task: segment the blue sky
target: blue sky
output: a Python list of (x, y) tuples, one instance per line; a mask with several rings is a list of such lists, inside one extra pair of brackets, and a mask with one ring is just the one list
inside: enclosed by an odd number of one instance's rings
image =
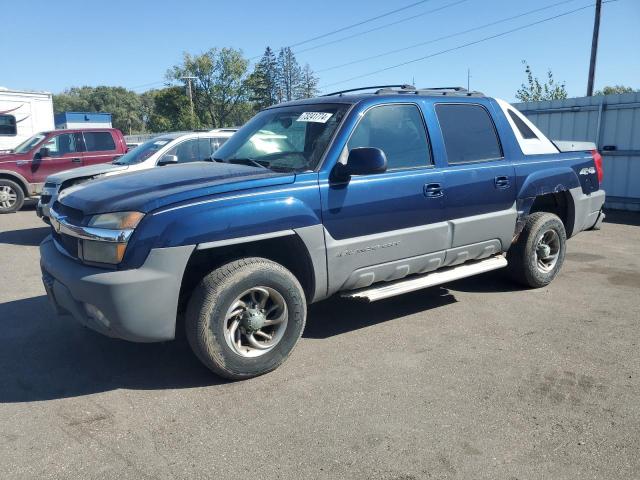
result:
[[(267, 45), (277, 49), (416, 2), (411, 0), (393, 2), (378, 0), (327, 0), (313, 2), (296, 0), (218, 2), (201, 0), (163, 1), (134, 1), (24, 0), (5, 3), (2, 9), (5, 20), (0, 35), (0, 86), (58, 92), (71, 86), (92, 85), (120, 85), (140, 91), (162, 85), (167, 68), (179, 62), (183, 51), (199, 53), (211, 47), (229, 46), (242, 49), (247, 57), (259, 56)], [(585, 95), (593, 21), (593, 7), (498, 38), (358, 79), (342, 82), (347, 79), (471, 42), (588, 5), (595, 0), (571, 0), (552, 8), (476, 31), (349, 66), (323, 71), (329, 67), (448, 35), (556, 3), (562, 0), (429, 0), (419, 5), (318, 41), (298, 46), (298, 50), (367, 30), (414, 15), (424, 14), (417, 18), (331, 45), (299, 53), (297, 58), (319, 72), (321, 86), (331, 90), (377, 84), (414, 82), (419, 86), (466, 85), (468, 67), (471, 71), (471, 87), (511, 101), (525, 77), (521, 60), (526, 59), (541, 79), (550, 67), (558, 80), (565, 81), (571, 97)], [(640, 89), (640, 0), (619, 0), (603, 6), (595, 87), (622, 83)], [(445, 6), (438, 12), (425, 13)]]

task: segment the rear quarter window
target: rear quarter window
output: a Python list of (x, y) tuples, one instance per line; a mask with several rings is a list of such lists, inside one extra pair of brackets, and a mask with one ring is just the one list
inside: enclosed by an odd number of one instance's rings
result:
[(538, 138), (528, 125), (512, 110), (508, 110), (508, 114), (516, 126), (519, 131), (521, 135), (524, 139), (536, 139)]
[(501, 147), (493, 121), (489, 113), (483, 106), (475, 104), (437, 104), (436, 109), (437, 118), (441, 128), (449, 164), (459, 164), (500, 159), (503, 155)]

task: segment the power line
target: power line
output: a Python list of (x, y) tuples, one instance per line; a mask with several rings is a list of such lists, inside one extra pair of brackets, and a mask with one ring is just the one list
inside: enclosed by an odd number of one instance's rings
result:
[[(458, 0), (434, 9), (429, 10), (419, 14), (414, 15), (385, 24), (366, 30), (349, 35), (344, 37), (296, 51), (293, 53), (298, 54), (320, 48), (347, 40), (379, 30), (411, 20), (421, 17), (425, 15), (449, 8), (470, 0)], [(567, 0), (571, 2), (575, 0)]]
[[(386, 71), (417, 62), (447, 53), (458, 50), (509, 34), (562, 17), (593, 7), (596, 4), (590, 4), (585, 6), (556, 15), (496, 34), (477, 40), (469, 42), (450, 48), (421, 57), (383, 68), (336, 82), (330, 83), (319, 88), (323, 90), (331, 86), (347, 82), (369, 76)], [(608, 0), (607, 4), (618, 0)]]
[(344, 67), (370, 60), (379, 58), (421, 46), (422, 46), (469, 33), (512, 20), (548, 9), (564, 4), (573, 2), (577, 0), (564, 0), (559, 2), (543, 7), (532, 10), (513, 16), (505, 18), (468, 29), (429, 40), (403, 47), (391, 50), (378, 54), (370, 56), (333, 66), (322, 69), (316, 71), (316, 73), (324, 72)]
[(129, 87), (130, 90), (134, 90), (145, 87), (149, 86), (160, 85), (158, 84), (163, 84), (166, 82), (164, 81), (155, 81), (157, 82), (152, 82), (135, 86), (131, 87)]
[[(366, 19), (340, 28), (332, 31), (321, 34), (311, 38), (288, 45), (288, 48), (293, 48), (302, 45), (348, 30), (385, 17), (414, 7), (425, 3), (432, 0), (421, 0), (399, 8)], [(255, 55), (257, 56), (250, 57), (249, 60), (254, 60), (261, 57), (263, 55)]]
[(340, 32), (374, 21), (379, 19), (414, 7), (425, 3), (432, 0), (422, 0), (390, 11), (367, 19), (320, 35), (310, 38), (306, 40), (295, 43), (288, 45), (291, 48), (315, 41)]

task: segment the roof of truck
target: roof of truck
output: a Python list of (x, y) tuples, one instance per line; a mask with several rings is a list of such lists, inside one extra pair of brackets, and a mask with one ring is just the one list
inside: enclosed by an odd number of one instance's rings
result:
[(386, 99), (401, 96), (413, 97), (414, 96), (422, 96), (444, 98), (456, 97), (454, 98), (486, 97), (483, 93), (476, 91), (470, 91), (461, 87), (439, 87), (417, 88), (411, 85), (378, 85), (344, 90), (327, 94), (322, 96), (285, 102), (271, 107), (289, 106), (309, 104), (336, 103), (354, 104), (366, 99), (377, 97)]

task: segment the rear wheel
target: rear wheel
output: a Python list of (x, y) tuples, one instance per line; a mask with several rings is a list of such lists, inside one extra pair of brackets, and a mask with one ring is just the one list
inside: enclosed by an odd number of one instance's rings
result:
[(529, 215), (524, 228), (517, 241), (507, 253), (508, 267), (513, 279), (526, 286), (538, 288), (548, 285), (558, 273), (563, 263), (566, 249), (566, 231), (560, 218), (553, 214), (545, 212), (537, 212)]
[(263, 374), (273, 370), (286, 360), (299, 339), (304, 328), (306, 317), (306, 304), (303, 290), (295, 276), (281, 265), (263, 258), (246, 258), (226, 264), (213, 271), (203, 279), (194, 292), (189, 302), (186, 315), (187, 338), (196, 356), (215, 373), (228, 379), (243, 379)]
[(24, 203), (24, 193), (21, 187), (13, 181), (6, 179), (0, 179), (0, 214), (17, 212), (23, 205)]

